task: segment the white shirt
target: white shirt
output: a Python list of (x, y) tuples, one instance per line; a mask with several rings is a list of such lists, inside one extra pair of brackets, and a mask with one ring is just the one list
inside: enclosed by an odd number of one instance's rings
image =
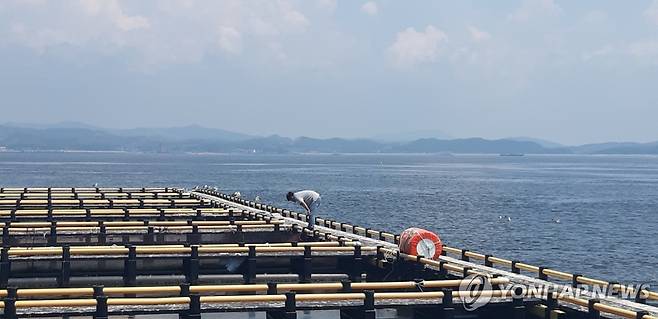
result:
[(293, 196), (296, 202), (301, 203), (299, 204), (303, 203), (309, 208), (311, 208), (313, 203), (317, 201), (321, 198), (319, 193), (316, 192), (311, 190), (302, 190), (304, 191), (294, 192)]

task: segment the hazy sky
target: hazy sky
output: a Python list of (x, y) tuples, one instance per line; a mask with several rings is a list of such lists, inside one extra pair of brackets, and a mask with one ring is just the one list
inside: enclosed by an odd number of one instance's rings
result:
[(486, 1), (361, 1), (309, 0), (218, 1), (2, 0), (0, 4), (0, 122), (42, 122), (79, 121), (106, 127), (169, 126), (193, 124), (259, 134), (355, 137), (419, 130), (441, 130), (458, 137), (481, 136), (486, 137), (533, 136), (570, 144), (611, 140), (658, 141), (658, 1), (564, 1), (542, 0)]

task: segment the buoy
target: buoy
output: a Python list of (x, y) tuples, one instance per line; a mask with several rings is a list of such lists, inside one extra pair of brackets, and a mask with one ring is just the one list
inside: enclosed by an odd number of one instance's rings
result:
[(401, 233), (399, 247), (400, 251), (409, 255), (420, 256), (438, 261), (438, 259), (442, 252), (443, 246), (439, 236), (427, 230), (419, 228), (410, 228), (405, 230)]

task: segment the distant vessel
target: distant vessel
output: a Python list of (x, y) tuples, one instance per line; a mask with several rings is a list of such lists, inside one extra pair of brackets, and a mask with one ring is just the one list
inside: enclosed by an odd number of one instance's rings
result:
[(503, 153), (499, 154), (499, 156), (525, 156), (525, 154), (521, 153)]

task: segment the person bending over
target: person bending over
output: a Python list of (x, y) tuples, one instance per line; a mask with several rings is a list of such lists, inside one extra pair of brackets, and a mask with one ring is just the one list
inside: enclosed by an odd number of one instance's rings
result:
[(287, 200), (297, 203), (305, 209), (308, 215), (308, 228), (313, 230), (315, 221), (314, 218), (314, 213), (318, 208), (320, 206), (321, 198), (320, 194), (314, 191), (310, 190), (302, 190), (304, 191), (292, 192), (288, 192), (286, 196)]

